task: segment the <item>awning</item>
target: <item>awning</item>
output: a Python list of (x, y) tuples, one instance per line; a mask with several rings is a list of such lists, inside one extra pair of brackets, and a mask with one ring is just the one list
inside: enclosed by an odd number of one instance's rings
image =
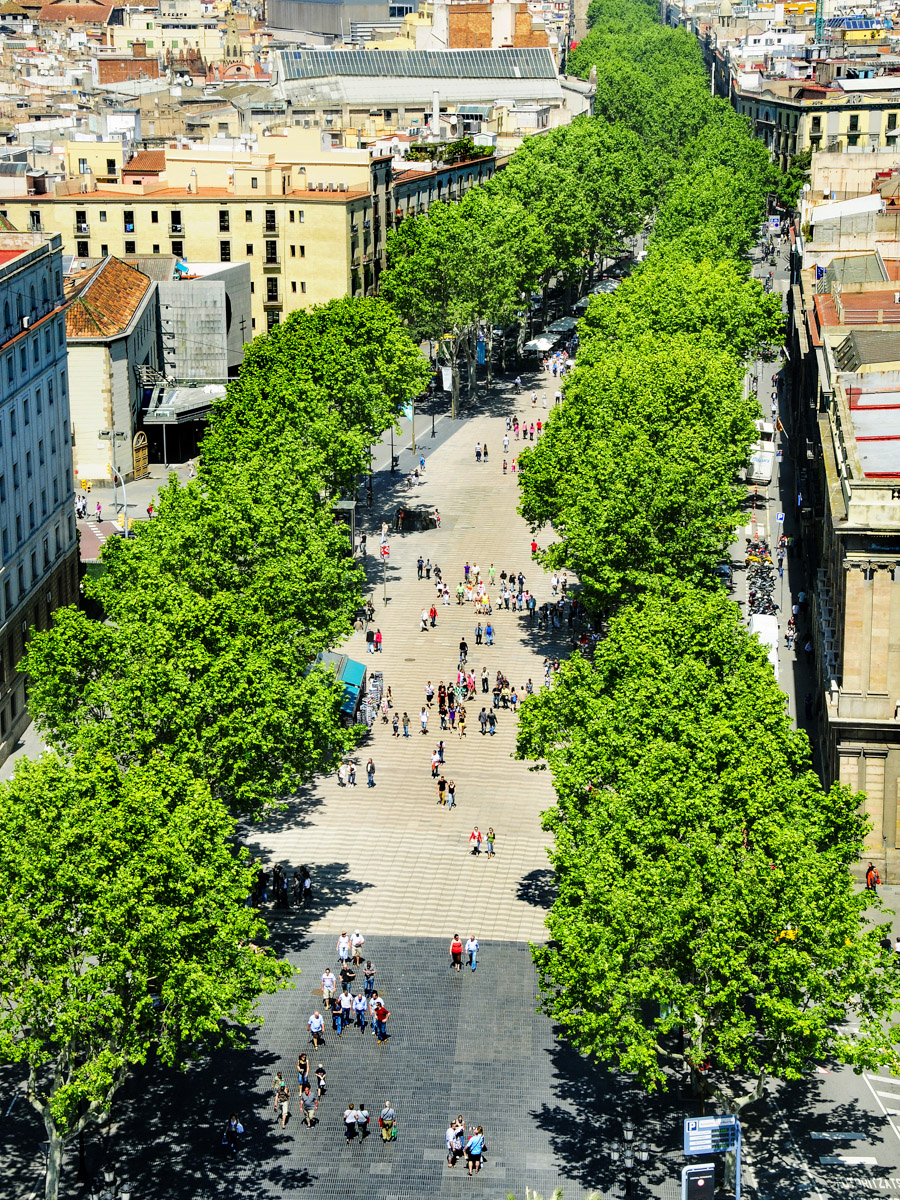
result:
[(316, 657), (316, 662), (326, 666), (333, 666), (336, 679), (343, 685), (344, 699), (341, 705), (341, 712), (351, 718), (355, 718), (366, 681), (366, 668), (363, 664), (351, 659), (345, 655), (329, 652), (322, 652)]
[(551, 338), (541, 336), (531, 340), (525, 344), (523, 348), (525, 352), (532, 352), (543, 353), (547, 352), (553, 348), (555, 344), (555, 340)]
[(577, 323), (575, 319), (571, 317), (565, 317), (559, 319), (548, 326), (547, 332), (553, 334), (564, 334), (570, 332), (575, 329)]

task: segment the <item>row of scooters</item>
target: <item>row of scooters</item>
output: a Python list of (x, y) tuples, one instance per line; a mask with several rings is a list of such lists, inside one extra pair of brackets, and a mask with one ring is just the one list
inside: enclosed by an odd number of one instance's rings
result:
[(748, 600), (748, 613), (753, 614), (777, 614), (778, 606), (774, 600), (776, 581), (775, 568), (770, 548), (766, 540), (758, 538), (746, 538), (746, 553)]

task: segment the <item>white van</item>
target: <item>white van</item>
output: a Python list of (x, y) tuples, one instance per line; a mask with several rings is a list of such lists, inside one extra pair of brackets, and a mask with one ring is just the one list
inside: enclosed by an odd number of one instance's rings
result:
[(775, 615), (768, 614), (752, 614), (750, 620), (749, 632), (757, 635), (767, 651), (767, 656), (774, 669), (776, 682), (779, 678), (778, 648), (779, 642), (779, 636), (778, 621)]
[(751, 447), (749, 463), (746, 473), (747, 483), (766, 485), (770, 484), (773, 476), (776, 455), (775, 434), (775, 426), (770, 422), (760, 419), (755, 422), (759, 440)]

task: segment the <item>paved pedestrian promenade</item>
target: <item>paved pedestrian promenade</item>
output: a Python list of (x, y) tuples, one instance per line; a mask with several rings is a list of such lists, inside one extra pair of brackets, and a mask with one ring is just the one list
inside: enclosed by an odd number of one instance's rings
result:
[[(430, 714), (428, 735), (421, 734), (419, 720), (426, 683), (455, 678), (460, 638), (465, 635), (476, 679), (486, 665), (492, 678), (500, 668), (523, 697), (528, 678), (541, 687), (544, 656), (566, 652), (559, 633), (539, 633), (526, 615), (494, 609), (495, 645), (476, 647), (473, 604), (438, 606), (437, 628), (420, 632), (420, 613), (435, 597), (434, 583), (416, 579), (418, 555), (438, 563), (453, 594), (466, 561), (481, 568), (523, 572), (540, 605), (550, 597), (550, 579), (530, 557), (530, 531), (517, 512), (517, 477), (502, 472), (506, 412), (546, 420), (546, 409), (508, 391), (497, 391), (484, 414), (468, 418), (433, 454), (425, 437), (426, 470), (423, 484), (409, 490), (400, 476), (361, 518), (368, 536), (370, 592), (383, 638), (383, 653), (368, 656), (362, 633), (355, 634), (342, 649), (371, 668), (382, 671), (397, 712), (410, 714), (410, 737), (396, 739), (380, 719), (357, 754), (357, 788), (340, 788), (336, 776), (316, 780), (288, 809), (246, 832), (251, 849), (266, 865), (309, 866), (321, 904), (312, 913), (311, 933), (325, 933), (357, 925), (379, 935), (449, 937), (460, 924), (483, 938), (511, 941), (540, 940), (551, 878), (539, 816), (554, 800), (549, 774), (513, 759), (516, 717), (500, 708), (496, 736), (481, 736), (477, 713), (492, 697), (480, 695), (467, 704), (467, 737), (440, 731), (436, 699)], [(400, 505), (438, 506), (442, 516), (440, 530), (392, 532), (385, 589), (377, 556), (382, 518), (391, 519)], [(439, 808), (430, 757), (441, 736), (446, 744), (444, 775), (456, 783), (457, 808)], [(496, 831), (496, 858), (471, 857), (467, 840), (474, 825)], [(376, 766), (376, 787), (366, 787), (365, 764), (371, 754)], [(475, 463), (475, 442), (488, 445), (488, 463)], [(509, 465), (522, 445), (510, 438)]]

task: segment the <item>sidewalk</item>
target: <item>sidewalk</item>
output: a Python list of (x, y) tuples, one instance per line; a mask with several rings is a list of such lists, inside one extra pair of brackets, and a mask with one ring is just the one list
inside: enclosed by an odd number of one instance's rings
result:
[[(367, 655), (362, 633), (354, 635), (341, 649), (384, 675), (397, 712), (410, 714), (410, 738), (395, 739), (380, 719), (356, 755), (358, 788), (340, 790), (336, 777), (315, 780), (284, 812), (244, 832), (253, 854), (268, 864), (307, 865), (326, 910), (311, 920), (312, 933), (359, 926), (364, 933), (397, 936), (449, 936), (458, 929), (477, 931), (479, 938), (519, 941), (545, 938), (543, 921), (552, 881), (539, 814), (554, 802), (550, 777), (510, 758), (515, 745), (515, 717), (499, 709), (497, 736), (482, 737), (477, 717), (489, 695), (467, 704), (468, 737), (440, 731), (435, 701), (426, 737), (418, 727), (426, 683), (455, 678), (459, 639), (465, 634), (476, 678), (486, 665), (492, 677), (501, 668), (522, 695), (529, 676), (537, 689), (543, 681), (543, 658), (566, 653), (565, 643), (531, 629), (526, 614), (494, 611), (496, 645), (475, 648), (473, 606), (439, 605), (437, 629), (419, 632), (419, 614), (433, 600), (434, 584), (415, 578), (419, 553), (440, 565), (452, 592), (467, 560), (487, 569), (523, 571), (540, 604), (550, 597), (549, 581), (530, 558), (530, 533), (516, 510), (516, 477), (501, 474), (506, 412), (537, 419), (529, 396), (495, 388), (491, 398), (428, 454), (425, 482), (412, 493), (402, 485), (402, 475), (381, 477), (372, 510), (360, 510), (370, 550), (377, 550), (383, 513), (389, 520), (400, 504), (437, 505), (443, 517), (440, 531), (392, 533), (384, 604), (381, 565), (368, 555), (369, 594), (376, 606), (375, 625), (382, 630), (385, 651), (377, 657)], [(444, 775), (457, 784), (457, 808), (438, 808), (429, 760), (440, 736), (446, 744)], [(494, 860), (469, 855), (467, 839), (474, 825), (497, 832), (497, 852)], [(376, 788), (365, 787), (365, 763), (371, 753), (376, 767)], [(475, 441), (489, 445), (489, 463), (475, 464)], [(511, 441), (509, 461), (523, 444)]]

